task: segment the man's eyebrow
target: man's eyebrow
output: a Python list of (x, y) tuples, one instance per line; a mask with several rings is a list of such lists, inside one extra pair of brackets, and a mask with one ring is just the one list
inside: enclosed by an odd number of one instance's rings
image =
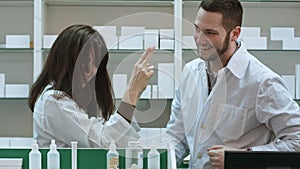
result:
[(198, 27), (194, 22), (193, 24), (194, 26), (198, 28)]

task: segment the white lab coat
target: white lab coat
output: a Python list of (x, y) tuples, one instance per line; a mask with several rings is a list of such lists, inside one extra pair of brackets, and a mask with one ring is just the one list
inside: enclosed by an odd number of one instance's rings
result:
[(55, 139), (58, 147), (71, 147), (71, 141), (78, 141), (78, 147), (100, 147), (105, 148), (109, 147), (111, 140), (114, 139), (118, 147), (126, 147), (129, 140), (135, 140), (139, 138), (137, 131), (123, 118), (117, 113), (111, 116), (109, 120), (103, 124), (103, 120), (100, 118), (88, 118), (88, 116), (75, 102), (75, 101), (67, 97), (64, 97), (60, 99), (53, 97), (54, 92), (60, 92), (62, 91), (48, 90), (47, 89), (52, 86), (48, 85), (36, 102), (33, 115), (34, 137), (38, 142), (41, 147), (49, 147), (51, 139)]
[(176, 91), (172, 106), (170, 121), (168, 122), (165, 142), (169, 142), (176, 146), (175, 151), (178, 163), (178, 165), (189, 152), (191, 153), (189, 168), (210, 168), (207, 152), (207, 148), (216, 145), (224, 145), (235, 148), (253, 147), (253, 150), (292, 151), (300, 151), (300, 113), (299, 106), (294, 102), (287, 89), (282, 79), (276, 74), (257, 60), (255, 57), (248, 53), (243, 43), (240, 48), (234, 54), (226, 67), (218, 71), (218, 76), (217, 81), (209, 97), (205, 62), (198, 58), (189, 63), (184, 67), (178, 87)]

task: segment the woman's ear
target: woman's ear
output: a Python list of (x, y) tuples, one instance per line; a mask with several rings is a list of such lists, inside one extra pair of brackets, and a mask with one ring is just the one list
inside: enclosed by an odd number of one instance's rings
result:
[(231, 37), (232, 41), (236, 41), (238, 39), (241, 32), (241, 27), (240, 26), (236, 26), (232, 31), (232, 39)]

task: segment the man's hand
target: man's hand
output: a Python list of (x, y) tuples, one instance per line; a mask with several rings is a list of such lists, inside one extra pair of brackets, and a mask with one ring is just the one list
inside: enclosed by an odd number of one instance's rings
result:
[(224, 155), (225, 150), (236, 151), (241, 151), (244, 149), (236, 149), (232, 148), (222, 145), (215, 145), (207, 149), (210, 162), (213, 169), (224, 169)]

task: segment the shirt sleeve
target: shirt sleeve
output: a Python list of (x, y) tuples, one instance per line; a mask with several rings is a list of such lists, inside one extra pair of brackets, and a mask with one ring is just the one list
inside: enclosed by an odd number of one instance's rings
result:
[(275, 136), (275, 140), (272, 140), (269, 144), (258, 146), (253, 147), (252, 150), (271, 151), (300, 151), (300, 112), (298, 104), (294, 101), (287, 89), (284, 82), (278, 77), (268, 79), (261, 83), (258, 93), (256, 102), (257, 106), (257, 118), (261, 123), (265, 123), (267, 127), (274, 132)]
[(78, 147), (108, 147), (112, 139), (114, 139), (118, 147), (126, 147), (129, 140), (136, 140), (139, 136), (133, 127), (123, 118), (117, 113), (114, 113), (107, 122), (104, 123), (103, 121), (95, 118), (88, 118), (88, 115), (81, 109), (77, 105), (74, 101), (70, 99), (65, 97), (58, 100), (52, 97), (52, 98), (46, 100), (44, 104), (44, 111), (45, 116), (43, 126), (46, 132), (53, 136), (57, 139), (69, 145), (71, 141), (78, 141)]
[(182, 114), (181, 115), (180, 92), (178, 88), (175, 92), (174, 100), (172, 101), (171, 114), (170, 119), (167, 125), (166, 129), (166, 133), (164, 137), (162, 143), (164, 147), (168, 144), (176, 146), (175, 147), (175, 152), (177, 164), (177, 166), (181, 164), (184, 158), (188, 155), (189, 151), (187, 144), (187, 141), (185, 137), (185, 133), (184, 128)]
[(117, 113), (121, 115), (124, 119), (127, 119), (125, 120), (129, 122), (127, 123), (131, 123), (135, 107), (135, 106), (132, 105), (128, 103), (121, 101), (121, 102), (118, 109)]

